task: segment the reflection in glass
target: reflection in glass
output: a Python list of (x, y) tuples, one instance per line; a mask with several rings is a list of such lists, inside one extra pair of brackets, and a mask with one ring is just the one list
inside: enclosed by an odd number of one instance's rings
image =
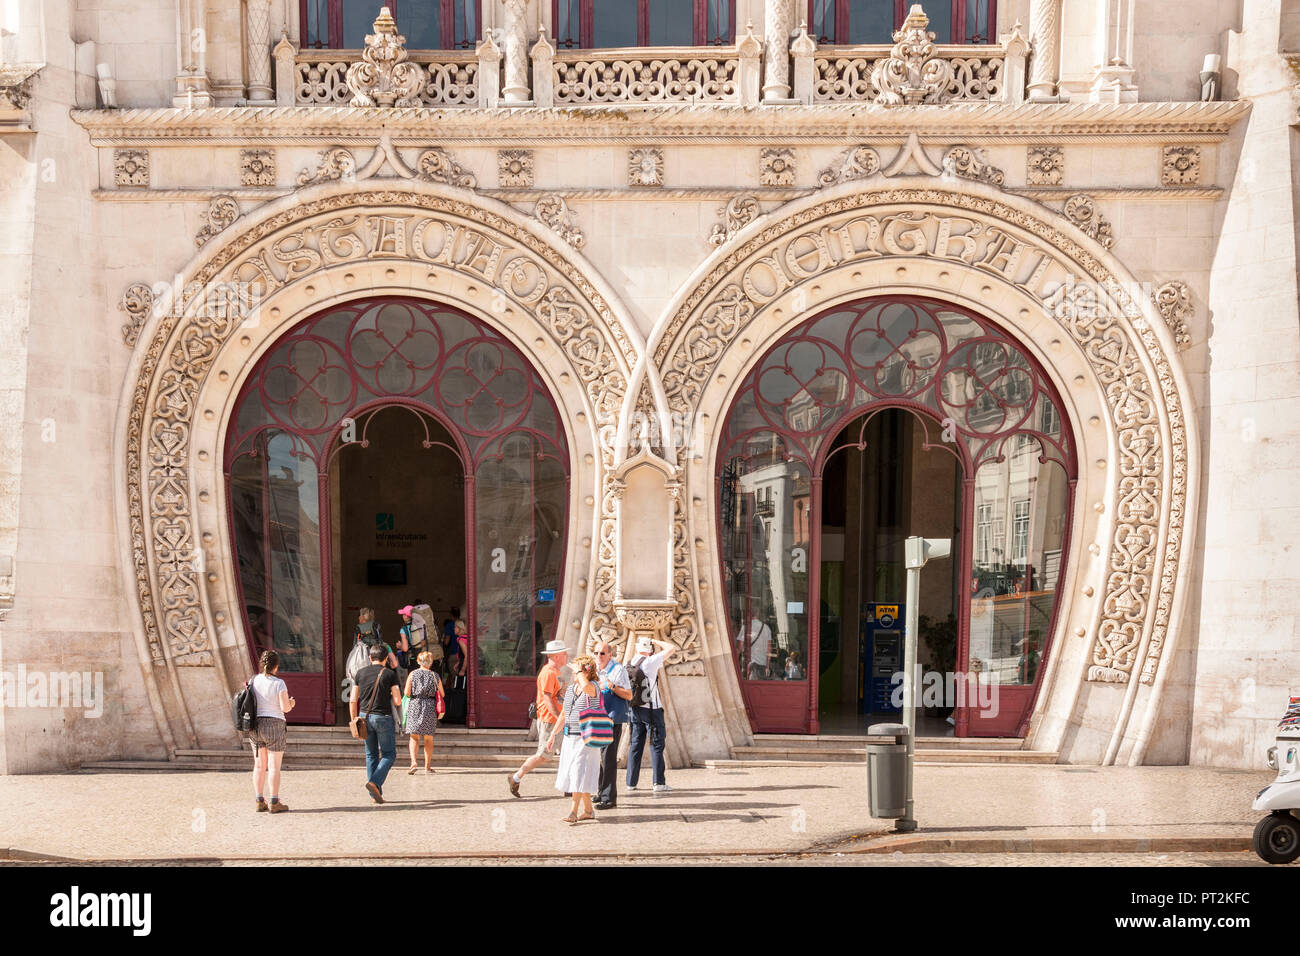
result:
[(1062, 562), (1069, 489), (1065, 469), (1056, 461), (1040, 462), (1041, 446), (1036, 438), (1021, 441), (1018, 434), (1003, 444), (1003, 461), (990, 460), (977, 471), (974, 493), (975, 539), (971, 582), (970, 667), (984, 683), (1011, 685), (1032, 684), (1036, 677), (1052, 620)]
[[(850, 0), (848, 14), (849, 18), (847, 44), (876, 44), (889, 43), (894, 29), (894, 0)], [(931, 20), (928, 30), (937, 30), (936, 16), (929, 10), (936, 0), (926, 0), (925, 9)]]
[(562, 465), (552, 457), (538, 458), (540, 447), (532, 436), (517, 432), (502, 439), (480, 466), (475, 478), (477, 529), (477, 633), (470, 637), (477, 645), (480, 675), (496, 677), (532, 674), (548, 633), (553, 634), (555, 599), (548, 592), (558, 593), (566, 484)]
[(592, 0), (592, 44), (596, 48), (633, 47), (638, 46), (638, 4), (629, 0)]
[(752, 436), (724, 460), (722, 486), (722, 544), (724, 583), (729, 605), (731, 632), (742, 675), (749, 680), (805, 679), (807, 675), (809, 514), (811, 483), (808, 467), (799, 461), (786, 461), (786, 450), (779, 436), (769, 433)]
[(231, 494), (235, 531), (236, 556), (255, 654), (273, 647), (281, 656), (281, 672), (323, 673), (323, 658), (319, 508), (319, 489), (315, 466), (286, 432), (263, 432), (263, 454), (242, 456), (232, 464)]
[(694, 41), (694, 0), (654, 0), (647, 5), (649, 35), (646, 44), (654, 46), (691, 46)]

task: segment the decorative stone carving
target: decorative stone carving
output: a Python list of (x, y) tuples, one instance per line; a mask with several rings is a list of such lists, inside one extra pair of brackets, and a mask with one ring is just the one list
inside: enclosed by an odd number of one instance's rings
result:
[(990, 165), (987, 161), (987, 154), (985, 150), (958, 145), (951, 148), (946, 154), (942, 165), (945, 173), (954, 176), (989, 183), (1000, 187), (1004, 182), (1004, 171)]
[(456, 162), (446, 150), (436, 147), (423, 151), (417, 159), (416, 174), (422, 180), (473, 189), (477, 187), (476, 177)]
[(777, 187), (793, 186), (795, 179), (795, 167), (794, 150), (786, 148), (765, 148), (760, 151), (760, 181), (762, 186)]
[(117, 186), (140, 187), (148, 187), (150, 178), (149, 155), (148, 150), (132, 149), (115, 149), (114, 154), (114, 164), (115, 182)]
[[(245, 228), (197, 267), (174, 304), (161, 314), (140, 362), (125, 427), (128, 534), (133, 557), (132, 572), (149, 655), (155, 664), (215, 665), (216, 641), (206, 627), (206, 582), (201, 579), (192, 495), (199, 494), (191, 475), (193, 425), (199, 414), (196, 401), (220, 351), (244, 321), (242, 308), (210, 308), (208, 303), (222, 287), (235, 282), (258, 302), (342, 261), (390, 263), (403, 256), (423, 271), (442, 271), (450, 279), (496, 283), (523, 321), (535, 321), (567, 361), (573, 378), (584, 391), (600, 453), (602, 483), (613, 465), (615, 436), (629, 369), (638, 362), (638, 347), (611, 307), (572, 262), (519, 223), (466, 202), (424, 192), (394, 190), (390, 187), (305, 201)], [(598, 635), (613, 622), (615, 520), (613, 502), (604, 493), (598, 516), (600, 538), (590, 596), (591, 634)]]
[(871, 81), (877, 103), (888, 106), (947, 102), (948, 88), (953, 79), (953, 67), (947, 58), (933, 56), (935, 34), (926, 30), (929, 20), (919, 4), (913, 4), (902, 27), (893, 34), (894, 44), (890, 56), (877, 61), (872, 70)]
[(223, 195), (212, 198), (204, 216), (205, 224), (196, 236), (195, 244), (199, 247), (203, 246), (206, 242), (232, 224), (240, 216), (240, 208), (238, 203), (232, 196)]
[(350, 105), (358, 107), (417, 107), (421, 105), (420, 93), (426, 82), (425, 72), (419, 65), (409, 61), (405, 46), (405, 36), (399, 35), (389, 8), (384, 6), (373, 24), (374, 33), (366, 35), (366, 47), (362, 52), (362, 60), (349, 67), (346, 76), (346, 85), (353, 94)]
[(1163, 186), (1197, 185), (1200, 181), (1200, 146), (1165, 146), (1162, 151), (1162, 161), (1161, 181)]
[(1086, 234), (1101, 244), (1104, 248), (1109, 249), (1113, 246), (1115, 241), (1111, 225), (1100, 213), (1093, 198), (1086, 194), (1080, 193), (1072, 196), (1065, 201), (1064, 214)]
[(296, 180), (298, 187), (337, 180), (352, 181), (356, 176), (356, 160), (350, 150), (342, 147), (333, 147), (321, 151), (320, 160), (315, 171), (308, 168), (301, 170)]
[(274, 186), (276, 179), (275, 151), (268, 149), (243, 149), (240, 153), (241, 184), (247, 187)]
[[(42, 67), (38, 65), (10, 65), (0, 64), (0, 129), (30, 129), (30, 115), (28, 111), (31, 98), (31, 80)], [(106, 102), (105, 106), (113, 105)]]
[(673, 58), (625, 58), (593, 56), (589, 51), (571, 52), (565, 51), (552, 61), (552, 96), (556, 105), (610, 102), (735, 102), (738, 97), (737, 73), (740, 63), (739, 57)]
[[(1076, 342), (1100, 383), (1118, 441), (1114, 524), (1111, 533), (1101, 619), (1096, 633), (1087, 680), (1128, 682), (1142, 660), (1141, 682), (1154, 682), (1172, 614), (1186, 516), (1188, 436), (1181, 395), (1169, 359), (1126, 286), (1068, 233), (1007, 203), (945, 189), (867, 189), (794, 212), (718, 260), (684, 300), (664, 328), (654, 355), (672, 411), (688, 415), (697, 411), (704, 386), (713, 380), (720, 357), (767, 304), (804, 284), (825, 284), (824, 275), (882, 256), (936, 257), (955, 263), (980, 263), (982, 274), (1034, 296)], [(1095, 228), (1100, 218), (1093, 206), (1083, 216), (1075, 203), (1075, 212)], [(1172, 478), (1167, 491), (1160, 477), (1167, 469)]]
[(663, 150), (659, 148), (641, 148), (629, 150), (629, 185), (636, 187), (663, 187), (664, 158)]
[(1194, 313), (1190, 290), (1186, 283), (1180, 280), (1171, 280), (1159, 286), (1153, 293), (1153, 300), (1158, 310), (1173, 334), (1177, 350), (1181, 352), (1191, 345), (1189, 322)]
[(915, 132), (911, 132), (893, 159), (883, 168), (882, 173), (885, 177), (892, 177), (906, 172), (910, 166), (914, 166), (921, 174), (933, 176), (942, 176), (944, 171), (942, 165), (934, 161), (920, 144), (919, 138)]
[(532, 188), (534, 184), (534, 163), (532, 150), (499, 150), (498, 154), (499, 184), (502, 188)]
[(576, 217), (569, 209), (563, 197), (558, 194), (550, 194), (539, 199), (534, 207), (534, 217), (556, 232), (566, 242), (577, 249), (581, 249), (585, 242), (585, 236), (577, 224)]
[(128, 348), (134, 348), (140, 332), (153, 309), (154, 297), (150, 286), (143, 283), (134, 283), (127, 288), (119, 304), (119, 310), (127, 314), (128, 322), (122, 326), (123, 341)]
[(1027, 170), (1026, 177), (1028, 185), (1060, 185), (1063, 181), (1064, 156), (1062, 147), (1043, 145), (1027, 147)]
[(825, 187), (848, 181), (865, 178), (879, 172), (881, 165), (879, 154), (872, 147), (861, 145), (847, 150), (839, 162), (822, 170), (818, 176), (818, 185)]
[(723, 220), (715, 225), (708, 239), (710, 245), (721, 246), (747, 225), (755, 220), (762, 212), (757, 198), (750, 194), (742, 194), (731, 199), (725, 206), (718, 209), (717, 213)]

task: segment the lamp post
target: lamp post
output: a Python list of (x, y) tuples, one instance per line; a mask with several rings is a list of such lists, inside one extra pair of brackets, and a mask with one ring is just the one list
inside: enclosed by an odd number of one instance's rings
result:
[(947, 557), (951, 552), (951, 539), (934, 539), (912, 536), (905, 540), (906, 594), (906, 609), (904, 642), (905, 646), (903, 697), (903, 717), (907, 731), (907, 758), (905, 815), (895, 822), (895, 831), (910, 832), (917, 828), (914, 812), (913, 786), (915, 755), (916, 720), (915, 709), (915, 673), (917, 664), (919, 584), (920, 572), (929, 559)]

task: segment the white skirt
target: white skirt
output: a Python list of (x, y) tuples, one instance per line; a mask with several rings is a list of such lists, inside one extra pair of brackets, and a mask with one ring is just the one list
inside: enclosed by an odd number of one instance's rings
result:
[(585, 746), (580, 734), (563, 736), (555, 787), (561, 792), (594, 794), (598, 791), (602, 750)]

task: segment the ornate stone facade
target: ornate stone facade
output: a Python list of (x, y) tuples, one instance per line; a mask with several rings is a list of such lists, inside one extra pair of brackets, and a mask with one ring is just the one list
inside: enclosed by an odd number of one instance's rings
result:
[(147, 150), (119, 149), (114, 151), (114, 164), (115, 184), (120, 187), (147, 187), (150, 181), (149, 162), (149, 154)]
[(628, 167), (629, 185), (636, 187), (663, 187), (664, 161), (663, 150), (656, 148), (643, 148), (629, 151), (628, 158)]
[(1030, 146), (1027, 151), (1027, 169), (1026, 180), (1029, 185), (1057, 186), (1064, 182), (1064, 149), (1056, 146)]
[(244, 149), (240, 154), (241, 185), (251, 187), (274, 186), (276, 181), (276, 167), (274, 151), (267, 149)]
[(1200, 148), (1196, 146), (1165, 146), (1162, 151), (1161, 182), (1166, 186), (1197, 185), (1200, 181)]
[(793, 186), (795, 179), (795, 162), (793, 149), (765, 149), (760, 151), (760, 184), (764, 186), (779, 187)]
[(534, 182), (533, 161), (533, 154), (531, 150), (503, 150), (498, 152), (499, 184), (502, 188), (532, 188)]

